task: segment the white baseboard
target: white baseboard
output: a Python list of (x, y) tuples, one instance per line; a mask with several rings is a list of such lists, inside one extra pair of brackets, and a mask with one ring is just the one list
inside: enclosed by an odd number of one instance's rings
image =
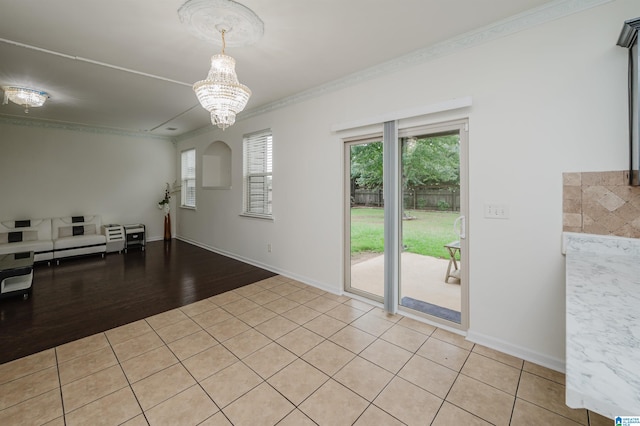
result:
[(468, 330), (466, 338), (470, 341), (522, 359), (562, 373), (565, 373), (565, 361), (557, 358), (548, 356), (494, 337)]
[(268, 265), (251, 259), (204, 244), (197, 241), (179, 236), (174, 237), (177, 239), (204, 249), (248, 264), (264, 269), (283, 276), (317, 288), (324, 291), (341, 296), (342, 291), (329, 287), (324, 284), (289, 271), (283, 270), (272, 265)]

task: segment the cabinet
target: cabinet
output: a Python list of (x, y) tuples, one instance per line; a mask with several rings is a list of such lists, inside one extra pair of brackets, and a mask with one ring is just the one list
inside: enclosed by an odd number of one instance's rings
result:
[(144, 224), (131, 224), (129, 225), (124, 225), (125, 235), (126, 238), (125, 253), (127, 253), (128, 249), (138, 247), (143, 251), (145, 250), (145, 243), (146, 233)]
[(106, 252), (121, 252), (125, 247), (125, 234), (124, 229), (122, 225), (112, 224), (103, 225), (103, 233), (106, 237)]

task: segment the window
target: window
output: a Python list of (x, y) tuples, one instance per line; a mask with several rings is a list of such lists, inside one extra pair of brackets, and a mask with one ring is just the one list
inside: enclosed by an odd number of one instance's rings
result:
[(195, 148), (181, 152), (181, 170), (182, 188), (181, 195), (182, 197), (181, 202), (181, 206), (195, 208), (196, 206), (196, 182), (195, 171), (196, 167), (195, 152)]
[(270, 130), (267, 130), (245, 136), (243, 140), (244, 181), (243, 214), (251, 216), (272, 218), (272, 135)]

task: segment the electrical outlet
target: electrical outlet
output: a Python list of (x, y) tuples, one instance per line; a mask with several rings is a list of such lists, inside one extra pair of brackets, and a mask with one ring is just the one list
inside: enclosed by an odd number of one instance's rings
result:
[(489, 203), (484, 205), (484, 217), (492, 219), (507, 219), (509, 216), (508, 205), (505, 204)]

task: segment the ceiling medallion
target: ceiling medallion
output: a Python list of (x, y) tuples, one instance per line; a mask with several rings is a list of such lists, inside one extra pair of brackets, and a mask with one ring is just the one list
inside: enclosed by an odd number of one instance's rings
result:
[(247, 46), (255, 43), (261, 39), (264, 33), (264, 23), (252, 10), (241, 4), (231, 0), (188, 0), (178, 10), (180, 21), (188, 27), (191, 33), (199, 39), (221, 46), (220, 32), (225, 29), (226, 35), (226, 46), (231, 47)]

